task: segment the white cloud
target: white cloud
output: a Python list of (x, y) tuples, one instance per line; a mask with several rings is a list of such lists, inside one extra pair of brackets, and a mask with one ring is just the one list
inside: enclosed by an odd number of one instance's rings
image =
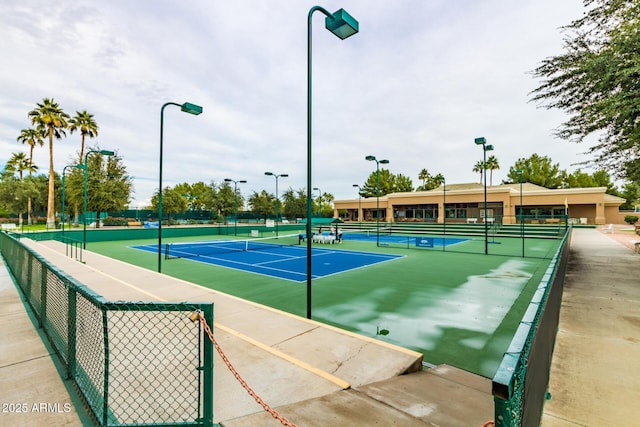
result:
[[(241, 188), (244, 195), (265, 189), (274, 193), (273, 179), (264, 175), (265, 170), (290, 174), (281, 187), (306, 187), (306, 21), (311, 2), (285, 0), (218, 2), (137, 2), (118, 0), (108, 2), (24, 0), (4, 7), (0, 22), (1, 55), (0, 82), (4, 94), (0, 103), (0, 167), (14, 152), (26, 149), (15, 141), (21, 130), (30, 126), (26, 113), (45, 97), (53, 97), (71, 115), (85, 109), (94, 114), (100, 128), (97, 141), (102, 148), (117, 149), (135, 180), (135, 204), (146, 203), (157, 188), (160, 112), (163, 102), (191, 102), (202, 105), (205, 113), (196, 117), (181, 113), (176, 107), (165, 109), (164, 185), (186, 182), (220, 182), (225, 178), (249, 180)], [(528, 93), (538, 85), (529, 73), (542, 59), (562, 51), (559, 27), (582, 15), (582, 0), (470, 1), (440, 1), (326, 0), (324, 7), (330, 11), (343, 7), (360, 21), (360, 33), (342, 42), (324, 30), (324, 18), (319, 12), (313, 16), (313, 185), (340, 198), (356, 197), (352, 184), (362, 184), (374, 169), (363, 157), (370, 154), (389, 159), (391, 171), (409, 176), (417, 186), (420, 169), (444, 174), (448, 182), (469, 182), (478, 180), (471, 168), (482, 157), (472, 138), (484, 135), (493, 145), (502, 169), (494, 173), (494, 182), (499, 182), (517, 159), (536, 153), (549, 156), (564, 169), (588, 158), (580, 154), (588, 148), (552, 138), (552, 131), (566, 119), (562, 112), (542, 110), (528, 102)], [(76, 133), (55, 144), (55, 168), (60, 172), (81, 146)], [(48, 163), (47, 150), (37, 149), (34, 159), (44, 173)]]

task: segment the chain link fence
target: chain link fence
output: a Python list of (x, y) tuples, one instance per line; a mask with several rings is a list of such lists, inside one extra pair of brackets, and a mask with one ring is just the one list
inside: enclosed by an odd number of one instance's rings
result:
[(111, 302), (98, 295), (62, 272), (4, 231), (0, 236), (0, 250), (7, 266), (32, 308), (39, 324), (63, 364), (68, 379), (72, 381), (97, 424), (101, 426), (213, 426), (213, 346), (201, 324), (190, 319), (190, 313), (199, 312), (209, 324), (213, 324), (213, 304), (175, 303)]
[(565, 277), (568, 261), (571, 232), (569, 231), (564, 237), (525, 313), (510, 345), (492, 381), (492, 386), (495, 405), (495, 426), (502, 427), (536, 426), (540, 425), (544, 403), (547, 393), (552, 358), (559, 321), (559, 316)]

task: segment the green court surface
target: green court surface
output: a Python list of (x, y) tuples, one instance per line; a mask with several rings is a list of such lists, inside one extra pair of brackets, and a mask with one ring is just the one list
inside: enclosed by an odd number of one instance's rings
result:
[[(312, 318), (319, 321), (422, 352), (425, 361), (431, 364), (449, 364), (491, 378), (495, 372), (527, 306), (561, 241), (557, 239), (526, 239), (526, 257), (520, 256), (522, 240), (514, 238), (503, 238), (491, 246), (489, 255), (484, 255), (484, 240), (476, 237), (459, 245), (455, 250), (379, 247), (374, 243), (345, 240), (341, 245), (333, 245), (334, 249), (388, 253), (402, 255), (401, 259), (348, 271), (313, 280)], [(298, 283), (185, 259), (162, 260), (162, 273), (301, 316), (306, 316), (306, 282)], [(157, 270), (157, 254), (128, 248), (133, 245), (152, 244), (152, 239), (123, 241), (93, 242), (86, 249), (152, 270)], [(178, 239), (172, 238), (165, 241), (203, 240), (202, 236)]]

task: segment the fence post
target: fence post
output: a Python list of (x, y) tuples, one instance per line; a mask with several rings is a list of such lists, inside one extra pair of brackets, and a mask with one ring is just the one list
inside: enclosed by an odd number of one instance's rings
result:
[[(203, 427), (213, 427), (213, 402), (214, 384), (213, 380), (214, 364), (214, 349), (213, 344), (207, 335), (204, 333), (204, 355), (203, 378), (203, 398), (204, 402), (203, 407)], [(204, 317), (208, 325), (212, 328), (214, 323), (213, 314), (213, 303), (211, 304), (204, 304), (201, 306)]]
[(102, 426), (108, 426), (109, 402), (109, 378), (110, 364), (109, 341), (109, 329), (107, 311), (103, 304), (101, 305), (104, 351), (104, 366), (103, 391)]
[(68, 286), (68, 307), (67, 318), (68, 325), (67, 332), (68, 344), (67, 352), (68, 356), (67, 367), (67, 371), (68, 379), (75, 378), (76, 364), (76, 318), (77, 314), (76, 299), (76, 291), (75, 286)]
[[(47, 296), (48, 283), (47, 280), (47, 269), (45, 265), (38, 261), (38, 263), (40, 266), (40, 300), (41, 304), (39, 316), (36, 317), (39, 319), (39, 324), (40, 328), (46, 328), (47, 322), (47, 303), (48, 305)], [(30, 261), (29, 270), (29, 278), (28, 283), (31, 288), (31, 277), (32, 265), (34, 258), (34, 256), (30, 254), (29, 257)], [(31, 298), (31, 290), (29, 290), (28, 297)], [(33, 302), (32, 305), (33, 308)]]

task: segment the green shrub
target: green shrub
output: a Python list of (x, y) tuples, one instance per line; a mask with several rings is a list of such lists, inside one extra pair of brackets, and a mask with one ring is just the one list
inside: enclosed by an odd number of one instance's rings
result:
[(107, 217), (102, 220), (103, 225), (106, 226), (126, 226), (128, 223), (127, 219), (123, 218), (121, 218)]
[(626, 215), (624, 219), (625, 222), (629, 224), (633, 225), (638, 221), (639, 217), (634, 215)]

